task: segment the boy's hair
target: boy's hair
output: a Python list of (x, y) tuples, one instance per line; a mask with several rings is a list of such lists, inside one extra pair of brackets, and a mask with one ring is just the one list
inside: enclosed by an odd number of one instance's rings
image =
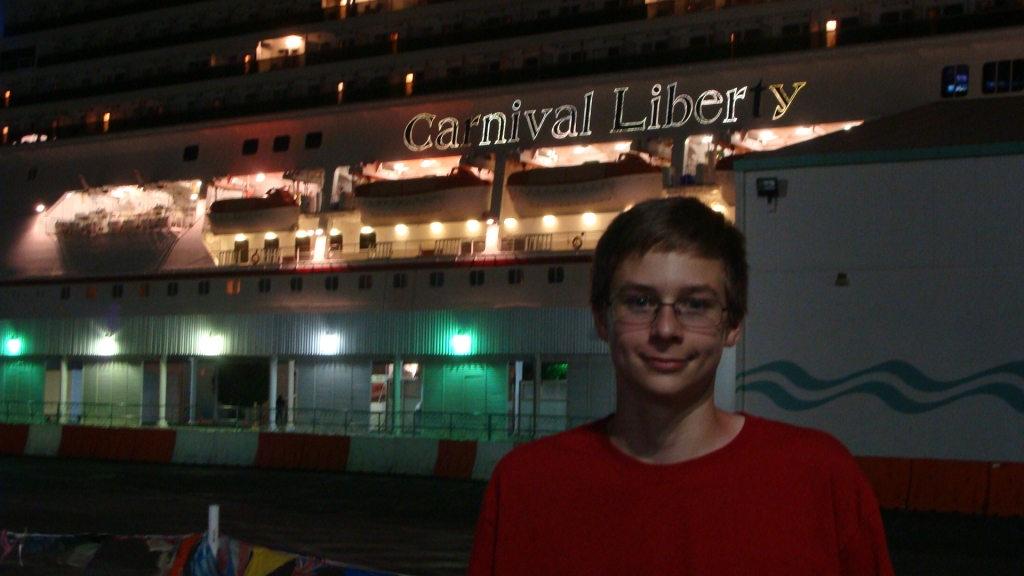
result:
[(729, 326), (737, 326), (747, 313), (748, 266), (746, 260), (745, 239), (742, 233), (719, 213), (694, 198), (672, 197), (641, 202), (614, 219), (596, 245), (591, 273), (591, 308), (597, 312), (604, 313), (611, 298), (611, 284), (622, 263), (632, 257), (642, 257), (651, 251), (690, 253), (703, 258), (720, 261), (725, 271), (725, 295)]

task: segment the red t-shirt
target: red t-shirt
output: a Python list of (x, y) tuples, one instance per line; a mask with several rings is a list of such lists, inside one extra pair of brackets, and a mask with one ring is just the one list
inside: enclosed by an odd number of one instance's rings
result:
[(469, 576), (598, 576), (602, 575), (787, 576), (889, 576), (893, 575), (876, 498), (848, 450), (828, 434), (748, 416), (739, 434), (727, 446), (701, 457), (671, 465), (648, 464), (627, 456), (609, 442), (603, 420), (516, 448), (497, 465), (485, 495), (470, 561)]

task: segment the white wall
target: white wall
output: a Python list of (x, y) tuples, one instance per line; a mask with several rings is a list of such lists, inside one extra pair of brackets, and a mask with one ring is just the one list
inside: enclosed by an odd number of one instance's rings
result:
[[(741, 223), (746, 229), (751, 267), (750, 308), (739, 366), (741, 387), (740, 406), (748, 412), (828, 430), (858, 454), (986, 460), (1024, 461), (1024, 368), (1007, 364), (1024, 360), (1024, 301), (1018, 296), (1024, 281), (1024, 197), (1020, 194), (1024, 175), (1024, 157), (1003, 157), (800, 169), (745, 174)], [(773, 213), (753, 189), (758, 176), (774, 176), (786, 181), (787, 192)], [(805, 372), (811, 378), (770, 368), (775, 361)], [(849, 287), (834, 286), (839, 272), (848, 274)], [(800, 389), (794, 381), (816, 385), (818, 389)]]

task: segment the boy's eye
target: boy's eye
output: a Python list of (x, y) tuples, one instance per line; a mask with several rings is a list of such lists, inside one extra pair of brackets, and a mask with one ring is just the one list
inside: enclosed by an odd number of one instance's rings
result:
[(679, 303), (684, 312), (705, 312), (711, 309), (715, 306), (714, 302), (707, 299), (692, 298), (683, 300)]
[(627, 307), (638, 310), (653, 307), (654, 305), (654, 301), (651, 297), (635, 295), (636, 296), (628, 296), (623, 299)]

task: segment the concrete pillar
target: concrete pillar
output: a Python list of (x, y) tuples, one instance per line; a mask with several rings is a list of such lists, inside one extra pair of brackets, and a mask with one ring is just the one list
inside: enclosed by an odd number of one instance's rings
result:
[(684, 173), (684, 169), (686, 146), (686, 136), (680, 132), (676, 132), (673, 136), (672, 156), (670, 164), (670, 185), (673, 187), (679, 187), (681, 177)]
[(275, 354), (271, 356), (269, 370), (269, 399), (268, 403), (269, 421), (269, 430), (273, 431), (277, 431), (276, 420), (276, 402), (278, 394), (278, 356)]
[(70, 383), (67, 357), (62, 357), (60, 363), (60, 397), (58, 410), (59, 414), (59, 423), (64, 424), (68, 423), (70, 406), (69, 403)]
[(496, 223), (500, 222), (502, 201), (505, 179), (507, 157), (507, 153), (503, 152), (494, 152), (494, 179), (492, 185), (492, 191), (489, 212), (490, 216), (494, 218)]
[(396, 354), (393, 363), (393, 395), (394, 399), (393, 402), (395, 418), (395, 432), (397, 433), (401, 431), (403, 427), (404, 421), (402, 413), (402, 377), (404, 368), (404, 364), (401, 356)]
[(167, 399), (167, 356), (162, 354), (159, 364), (159, 388), (158, 411), (158, 427), (166, 428), (168, 424), (166, 417)]
[(188, 422), (191, 425), (195, 425), (196, 421), (197, 409), (196, 402), (197, 404), (197, 371), (196, 367), (197, 363), (195, 357), (189, 358), (190, 369), (189, 418)]
[(287, 430), (292, 432), (295, 428), (294, 423), (296, 398), (295, 387), (295, 360), (288, 360), (288, 381), (287, 410)]

